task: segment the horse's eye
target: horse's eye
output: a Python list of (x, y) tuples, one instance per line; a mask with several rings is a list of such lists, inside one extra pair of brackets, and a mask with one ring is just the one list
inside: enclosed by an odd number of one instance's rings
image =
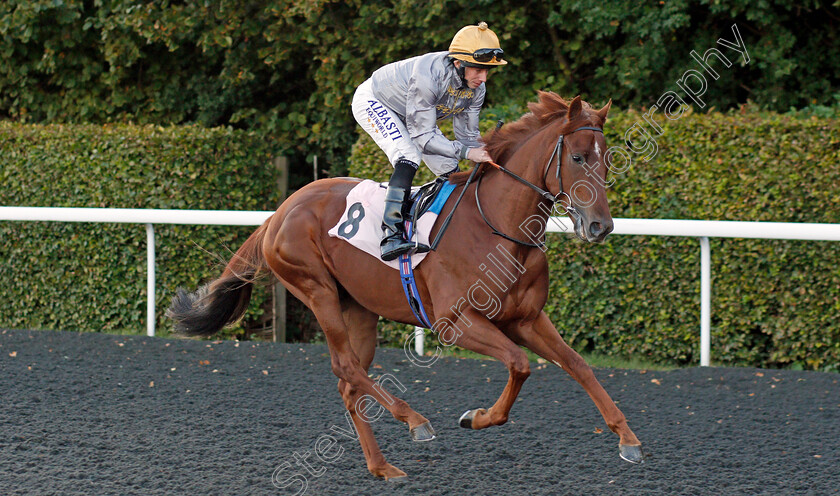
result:
[(577, 154), (573, 154), (572, 157), (573, 161), (579, 164), (582, 164), (583, 162), (583, 158), (581, 155)]

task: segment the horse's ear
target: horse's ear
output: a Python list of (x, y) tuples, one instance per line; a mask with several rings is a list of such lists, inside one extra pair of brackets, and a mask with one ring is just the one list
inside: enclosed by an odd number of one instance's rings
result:
[(612, 100), (610, 99), (606, 105), (601, 109), (597, 112), (598, 116), (601, 118), (602, 122), (606, 122), (607, 116), (611, 106)]
[(571, 121), (579, 117), (583, 109), (582, 102), (580, 96), (576, 96), (573, 100), (569, 106), (568, 115), (568, 120)]

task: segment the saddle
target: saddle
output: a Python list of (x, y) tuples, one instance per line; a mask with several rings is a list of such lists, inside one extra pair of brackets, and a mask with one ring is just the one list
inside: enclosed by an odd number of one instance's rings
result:
[(447, 179), (438, 177), (433, 181), (422, 185), (416, 192), (412, 192), (411, 197), (411, 202), (406, 219), (416, 225), (417, 220), (425, 213), (431, 211), (439, 213), (448, 197), (451, 192), (452, 188), (447, 188), (446, 194), (442, 196), (440, 194), (444, 187), (449, 183)]
[[(380, 242), (382, 238), (381, 224), (384, 207), (384, 196), (388, 184), (365, 180), (356, 185), (348, 194), (344, 211), (335, 226), (328, 231), (330, 236), (340, 238), (380, 260)], [(448, 197), (455, 188), (455, 185), (445, 180), (437, 180), (412, 190), (411, 197), (413, 201), (404, 213), (404, 217), (420, 243), (426, 244), (430, 242), (428, 237)], [(421, 253), (411, 256), (411, 263), (415, 266), (422, 261), (427, 253)], [(398, 259), (383, 263), (395, 269), (399, 268)]]

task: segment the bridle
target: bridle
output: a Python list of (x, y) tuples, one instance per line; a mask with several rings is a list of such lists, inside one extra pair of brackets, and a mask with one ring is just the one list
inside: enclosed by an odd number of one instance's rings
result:
[[(568, 197), (568, 206), (564, 207), (566, 213), (570, 215), (576, 224), (581, 217), (580, 213), (575, 209), (568, 194), (563, 192), (562, 180), (560, 172), (561, 170), (564, 135), (560, 134), (553, 151), (546, 164), (543, 180), (544, 184), (555, 156), (557, 157), (556, 177), (559, 183), (559, 191), (556, 196), (502, 166), (490, 161), (486, 163), (508, 175), (537, 192), (544, 199), (555, 205), (561, 201), (563, 196)], [(491, 223), (483, 211), (479, 198), (479, 188), (483, 175), (478, 180), (475, 190), (475, 195), (478, 211), (487, 225), (491, 228), (493, 233), (523, 246), (540, 248), (544, 246), (545, 242), (533, 243), (519, 240), (501, 232)], [(595, 127), (584, 126), (567, 133), (572, 134), (578, 131), (587, 130), (599, 132), (603, 134), (603, 130)]]

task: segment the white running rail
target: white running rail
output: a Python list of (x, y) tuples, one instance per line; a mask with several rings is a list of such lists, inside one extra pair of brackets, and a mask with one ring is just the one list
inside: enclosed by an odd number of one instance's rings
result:
[[(615, 227), (612, 234), (694, 237), (699, 238), (701, 251), (701, 343), (700, 366), (709, 366), (711, 342), (710, 331), (711, 309), (711, 263), (709, 237), (831, 241), (840, 241), (840, 224), (792, 223), (696, 220), (672, 220), (619, 218), (614, 220)], [(573, 233), (571, 223), (567, 218), (551, 217), (548, 223), (547, 231)]]
[[(709, 237), (777, 239), (823, 241), (840, 241), (840, 224), (714, 221), (696, 220), (614, 219), (615, 228), (612, 234), (623, 235), (646, 235), (692, 237), (699, 238), (701, 247), (701, 366), (710, 365), (711, 271)], [(165, 210), (145, 209), (74, 208), (30, 207), (0, 207), (0, 221), (41, 221), (145, 224), (147, 234), (147, 334), (152, 337), (155, 332), (155, 277), (154, 224), (228, 225), (247, 226), (261, 225), (274, 211)], [(567, 218), (551, 217), (546, 231), (572, 233), (570, 222)], [(423, 354), (422, 328), (415, 343), (418, 353)]]
[(43, 221), (145, 224), (147, 236), (147, 336), (155, 336), (155, 249), (154, 224), (207, 225), (233, 225), (238, 226), (261, 225), (274, 211), (236, 211), (190, 210), (140, 209), (26, 207), (0, 207), (0, 221)]

